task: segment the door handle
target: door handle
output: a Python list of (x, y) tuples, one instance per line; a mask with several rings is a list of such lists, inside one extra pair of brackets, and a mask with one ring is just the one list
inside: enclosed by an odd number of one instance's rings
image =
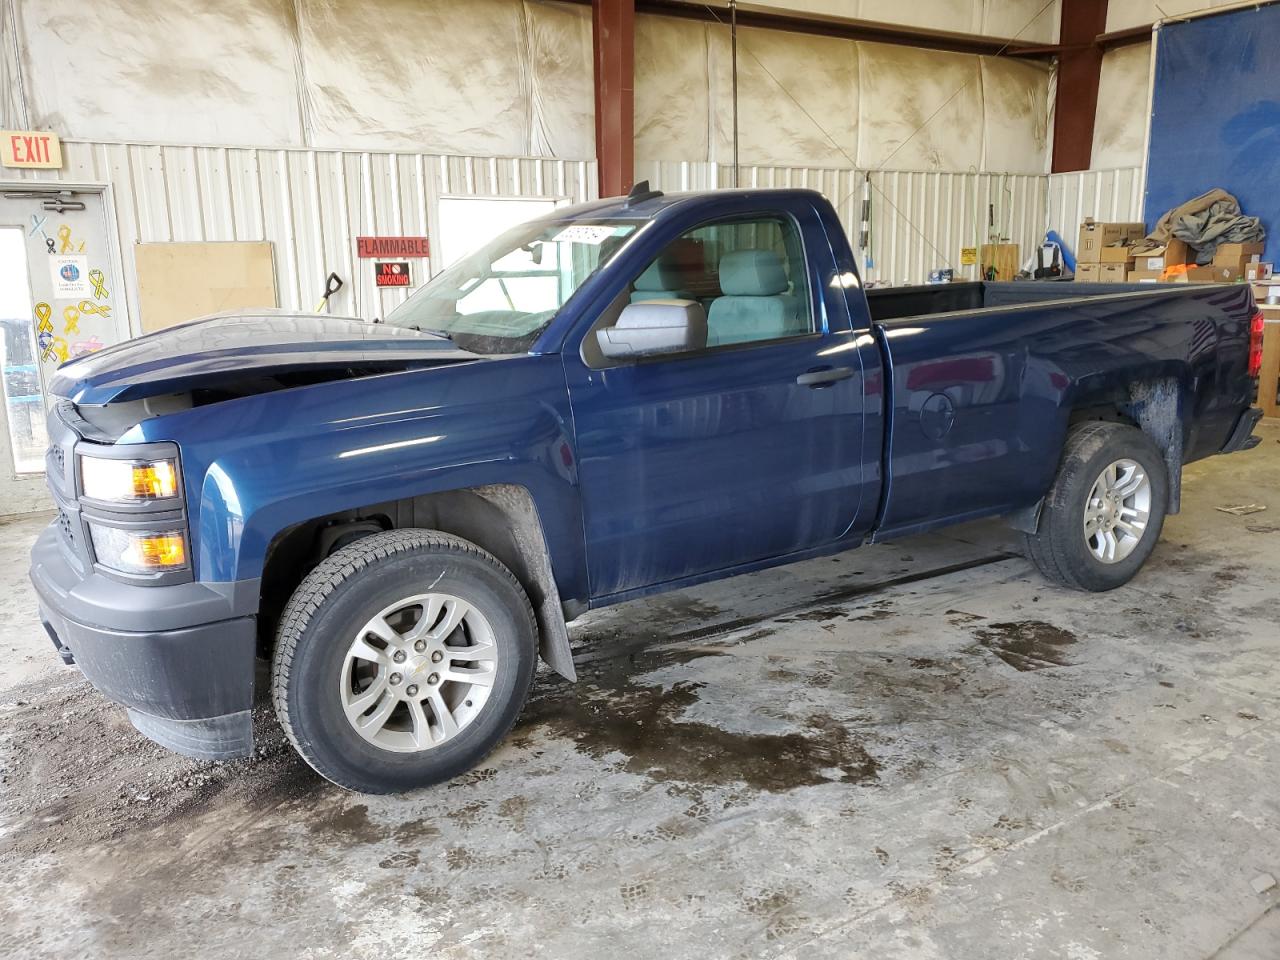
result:
[(813, 388), (822, 387), (854, 376), (854, 370), (849, 367), (835, 367), (833, 368), (823, 368), (811, 370), (799, 375), (796, 380), (796, 384)]

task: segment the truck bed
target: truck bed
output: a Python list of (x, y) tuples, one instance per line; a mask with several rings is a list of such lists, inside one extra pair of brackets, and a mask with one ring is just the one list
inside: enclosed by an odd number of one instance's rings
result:
[(878, 322), (1050, 301), (1078, 300), (1129, 293), (1167, 296), (1192, 289), (1191, 285), (1120, 284), (1083, 283), (1056, 280), (1052, 281), (985, 282), (965, 282), (889, 288), (875, 288), (865, 291), (872, 320)]
[(1252, 302), (1248, 286), (1104, 284), (1013, 282), (956, 284), (868, 291), (868, 300), (887, 363), (889, 421), (884, 504), (881, 525), (883, 536), (926, 530), (948, 520), (1010, 513), (1036, 503), (1055, 473), (1070, 418), (1083, 394), (1137, 422), (1158, 416), (1183, 424), (1183, 434), (1171, 439), (1179, 463), (1218, 453), (1252, 398), (1245, 365)]

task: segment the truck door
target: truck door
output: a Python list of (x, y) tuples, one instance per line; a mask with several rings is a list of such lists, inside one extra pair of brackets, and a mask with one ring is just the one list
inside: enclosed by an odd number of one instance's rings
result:
[[(862, 352), (875, 346), (852, 331), (846, 297), (822, 224), (809, 201), (800, 194), (789, 209), (732, 214), (686, 229), (655, 256), (635, 253), (618, 266), (630, 278), (605, 312), (566, 341), (564, 355), (575, 427), (589, 578), (594, 600), (828, 545), (857, 530), (860, 508), (873, 511), (878, 480), (878, 448), (864, 471), (864, 377)], [(625, 303), (665, 297), (699, 301), (707, 312), (708, 342), (705, 349), (622, 362), (608, 360), (594, 347), (596, 329), (614, 322)]]

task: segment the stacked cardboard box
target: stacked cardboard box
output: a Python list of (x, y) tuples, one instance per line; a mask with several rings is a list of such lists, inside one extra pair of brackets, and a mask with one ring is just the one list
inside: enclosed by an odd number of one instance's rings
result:
[(1074, 280), (1085, 282), (1123, 283), (1132, 261), (1132, 245), (1138, 243), (1145, 234), (1145, 225), (1141, 223), (1099, 222), (1089, 218), (1081, 225), (1077, 247), (1077, 263)]
[(1218, 282), (1233, 282), (1244, 279), (1248, 265), (1259, 262), (1264, 248), (1264, 243), (1224, 243), (1219, 245), (1215, 252), (1213, 261), (1214, 279)]
[(1194, 264), (1195, 251), (1183, 241), (1171, 238), (1164, 246), (1141, 248), (1135, 258), (1134, 267), (1129, 273), (1128, 282), (1155, 282), (1160, 280), (1168, 268)]

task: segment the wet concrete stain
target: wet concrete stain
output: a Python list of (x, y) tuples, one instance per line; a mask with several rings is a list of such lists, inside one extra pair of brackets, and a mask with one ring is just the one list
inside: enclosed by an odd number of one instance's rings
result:
[(839, 607), (833, 607), (823, 606), (796, 613), (785, 618), (780, 622), (791, 622), (802, 621), (823, 623), (848, 615), (849, 611)]
[(669, 651), (642, 658), (652, 661), (636, 671), (614, 661), (572, 687), (563, 683), (530, 701), (512, 736), (516, 746), (530, 746), (532, 735), (542, 730), (572, 740), (579, 750), (599, 760), (619, 755), (623, 769), (655, 780), (714, 785), (741, 783), (760, 791), (777, 792), (831, 782), (870, 783), (878, 780), (879, 764), (837, 719), (817, 713), (803, 719), (805, 731), (780, 734), (730, 731), (704, 722), (682, 718), (684, 711), (698, 701), (703, 682), (685, 679), (666, 686), (644, 684), (638, 677), (661, 666), (707, 656), (709, 652)]
[(852, 618), (853, 620), (866, 622), (873, 621), (879, 621), (889, 619), (896, 615), (892, 610), (881, 608), (873, 609), (866, 613)]
[[(575, 662), (580, 664), (631, 656), (637, 651), (651, 648), (656, 645), (676, 646), (724, 636), (731, 633), (794, 617), (815, 608), (828, 607), (918, 582), (978, 568), (1014, 558), (1014, 554), (999, 553), (992, 555), (868, 583), (857, 583), (829, 590), (794, 605), (749, 616), (710, 622), (698, 627), (661, 635), (647, 630), (623, 639), (616, 630), (606, 634), (581, 636), (574, 644)], [(718, 614), (722, 612), (708, 604)]]
[(974, 634), (978, 639), (978, 645), (1017, 670), (1025, 672), (1072, 665), (1066, 649), (1077, 641), (1075, 635), (1051, 624), (1036, 620), (991, 623), (988, 627), (975, 630)]

